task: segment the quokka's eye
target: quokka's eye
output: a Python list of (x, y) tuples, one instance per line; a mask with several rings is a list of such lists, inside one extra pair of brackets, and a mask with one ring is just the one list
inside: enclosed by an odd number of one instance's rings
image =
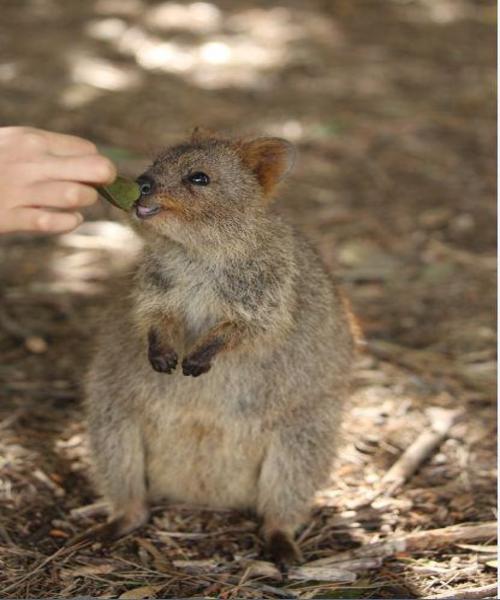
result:
[(193, 185), (206, 186), (210, 183), (210, 179), (208, 175), (203, 172), (199, 171), (201, 172), (195, 172), (191, 174), (187, 177), (188, 181)]

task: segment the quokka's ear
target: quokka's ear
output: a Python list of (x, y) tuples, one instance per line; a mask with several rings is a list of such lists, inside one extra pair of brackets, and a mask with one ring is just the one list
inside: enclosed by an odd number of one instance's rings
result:
[(211, 139), (215, 139), (218, 137), (215, 131), (205, 127), (201, 126), (196, 126), (192, 132), (191, 137), (191, 142), (196, 143), (204, 141)]
[(295, 161), (296, 152), (292, 144), (285, 140), (280, 138), (268, 137), (263, 137), (248, 141), (239, 142), (238, 149), (243, 163), (249, 167), (255, 174), (263, 189), (265, 195), (269, 195), (273, 190), (277, 183), (283, 179), (291, 169)]

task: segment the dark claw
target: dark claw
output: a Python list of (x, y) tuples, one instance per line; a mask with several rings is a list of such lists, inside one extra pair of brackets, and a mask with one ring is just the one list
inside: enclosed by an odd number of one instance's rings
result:
[(150, 351), (148, 355), (150, 363), (153, 369), (158, 372), (162, 373), (166, 373), (170, 374), (176, 367), (178, 362), (177, 354), (173, 351), (163, 354), (154, 354)]
[(199, 363), (191, 359), (185, 358), (182, 364), (182, 370), (184, 375), (189, 376), (197, 377), (209, 371), (211, 367), (211, 363)]

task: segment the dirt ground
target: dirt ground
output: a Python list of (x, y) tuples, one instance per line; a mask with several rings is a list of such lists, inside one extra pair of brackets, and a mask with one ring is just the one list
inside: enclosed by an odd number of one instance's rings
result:
[[(309, 570), (282, 575), (263, 559), (255, 522), (245, 515), (180, 506), (158, 507), (148, 527), (110, 546), (71, 543), (75, 536), (104, 518), (78, 510), (97, 501), (90, 481), (80, 387), (93, 333), (92, 316), (101, 308), (104, 283), (130, 263), (136, 245), (117, 210), (101, 203), (87, 212), (88, 221), (74, 234), (52, 238), (9, 236), (0, 240), (0, 596), (14, 598), (89, 596), (107, 598), (177, 597), (244, 598), (423, 598), (463, 588), (486, 586), (496, 582), (496, 540), (486, 534), (434, 544), (430, 534), (419, 548), (400, 546), (374, 563), (347, 567), (337, 580), (329, 559), (353, 548), (362, 553), (369, 544), (463, 523), (485, 524), (496, 520), (495, 139), (495, 6), (487, 0), (316, 0), (155, 3), (144, 0), (3, 0), (0, 24), (0, 123), (27, 124), (84, 136), (98, 142), (125, 174), (137, 176), (158, 148), (180, 139), (196, 124), (238, 133), (271, 133), (292, 139), (300, 151), (296, 167), (280, 198), (283, 209), (314, 241), (351, 300), (366, 339), (357, 360), (354, 391), (345, 418), (345, 440), (328, 488), (318, 495), (315, 512), (299, 538)], [(374, 498), (388, 469), (423, 431), (429, 431), (434, 407), (458, 410), (456, 421), (437, 450), (399, 490)], [(331, 567), (318, 570), (318, 558)], [(497, 596), (487, 590), (476, 597)]]

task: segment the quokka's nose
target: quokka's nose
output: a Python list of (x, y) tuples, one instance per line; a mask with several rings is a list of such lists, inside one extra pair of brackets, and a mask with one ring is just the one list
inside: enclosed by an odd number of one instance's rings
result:
[(139, 186), (141, 194), (141, 198), (148, 195), (152, 194), (154, 190), (154, 180), (150, 176), (146, 175), (142, 175), (137, 178), (136, 182)]
[(155, 215), (161, 211), (161, 206), (156, 203), (153, 199), (147, 197), (154, 195), (155, 185), (154, 179), (147, 175), (142, 175), (135, 180), (139, 186), (141, 195), (135, 204), (135, 210), (136, 216), (140, 219), (146, 219)]

